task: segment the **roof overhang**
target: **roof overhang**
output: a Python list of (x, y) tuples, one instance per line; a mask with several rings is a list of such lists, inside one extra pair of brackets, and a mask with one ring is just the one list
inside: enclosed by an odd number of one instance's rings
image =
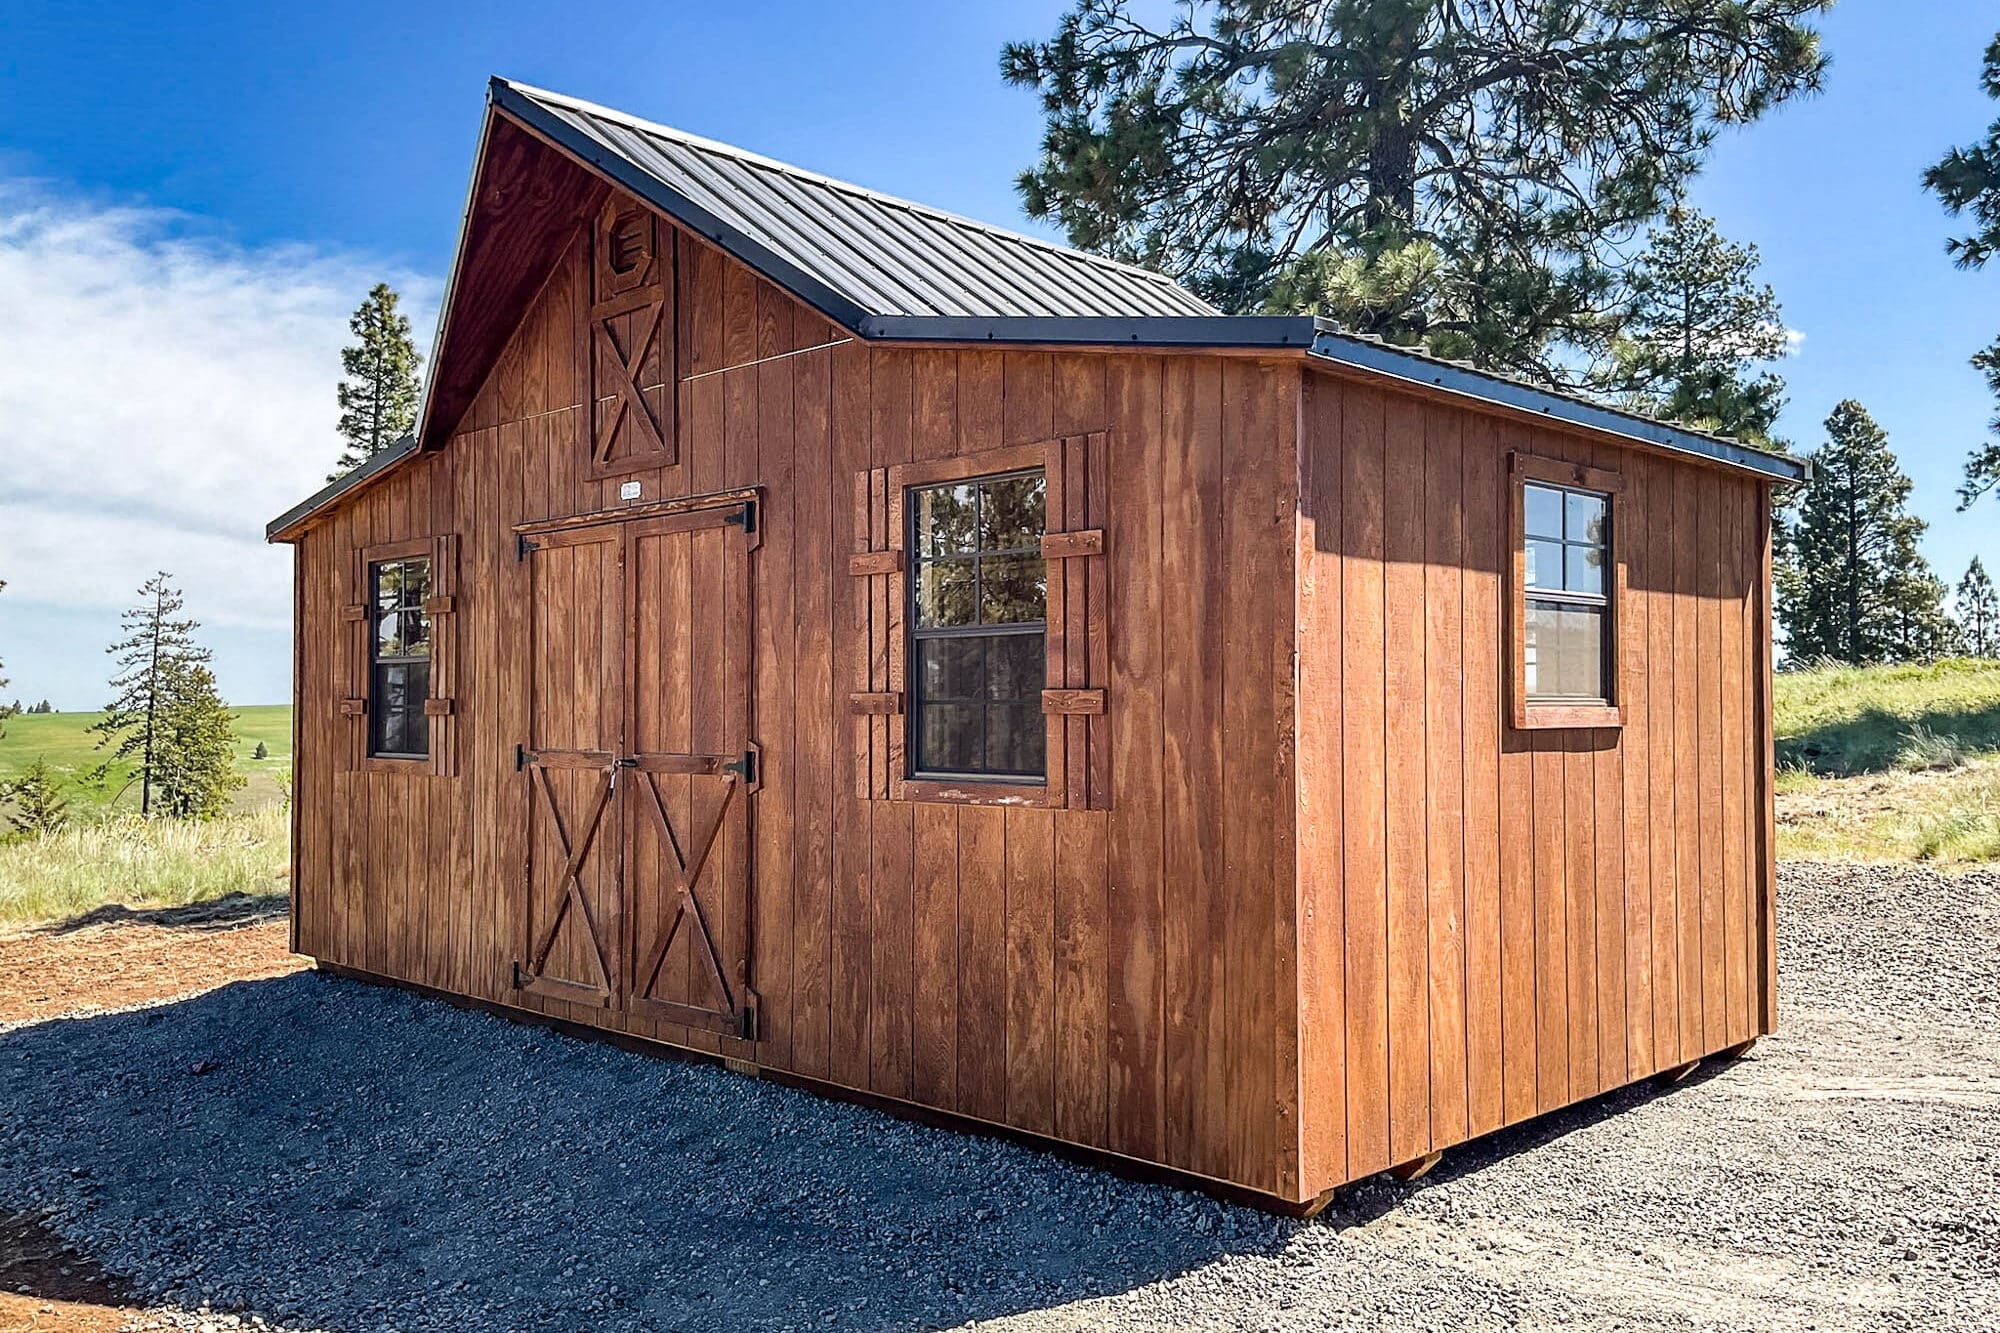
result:
[(414, 436), (405, 436), (394, 444), (373, 455), (358, 467), (334, 480), (267, 524), (266, 539), (272, 542), (293, 540), (312, 518), (337, 501), (365, 487), (403, 461), (419, 452), (418, 443)]

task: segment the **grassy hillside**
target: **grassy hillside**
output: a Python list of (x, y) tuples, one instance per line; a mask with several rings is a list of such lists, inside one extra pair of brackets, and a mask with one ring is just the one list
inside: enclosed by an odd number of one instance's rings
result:
[(1852, 860), (1922, 860), (1945, 864), (1978, 864), (2000, 861), (2000, 661), (1956, 659), (1929, 664), (1867, 668), (1825, 667), (1777, 675), (1773, 700), (1777, 737), (1779, 849), (1781, 857)]
[[(87, 729), (102, 716), (99, 712), (14, 716), (4, 724), (5, 736), (0, 738), (0, 781), (16, 777), (39, 757), (44, 759), (61, 777), (73, 811), (80, 816), (137, 810), (139, 798), (136, 786), (127, 789), (131, 766), (116, 767), (102, 788), (83, 785), (83, 776), (103, 762), (105, 754), (94, 747), (98, 738)], [(237, 808), (250, 811), (279, 801), (278, 776), (289, 768), (291, 741), (291, 709), (289, 704), (235, 707), (239, 770), (249, 781), (237, 798)], [(251, 758), (260, 740), (269, 749), (265, 760)]]

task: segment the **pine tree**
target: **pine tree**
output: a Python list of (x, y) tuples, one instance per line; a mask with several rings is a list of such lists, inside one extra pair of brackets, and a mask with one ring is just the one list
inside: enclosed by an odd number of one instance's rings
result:
[(420, 392), (418, 369), (422, 360), (413, 341), (409, 319), (398, 312), (398, 294), (386, 284), (378, 282), (350, 319), (350, 329), (357, 341), (340, 353), (345, 377), (336, 391), (340, 410), (338, 430), (348, 443), (328, 480), (335, 480), (401, 439), (413, 425)]
[[(1955, 148), (1923, 174), (1923, 182), (1955, 217), (1968, 212), (1975, 226), (1971, 234), (1947, 240), (1947, 250), (1961, 268), (1982, 268), (2000, 248), (2000, 119), (1988, 126), (1984, 140), (1969, 147)], [(1959, 493), (1962, 510), (2000, 483), (2000, 415), (1989, 421), (1990, 438), (1974, 448), (1965, 464), (1965, 479)], [(2000, 36), (1996, 36), (1985, 52), (1980, 83), (1989, 96), (2000, 100)], [(2000, 339), (1970, 359), (1982, 373), (1996, 397), (2000, 399), (2000, 343)]]
[(19, 778), (0, 784), (0, 797), (9, 800), (13, 807), (8, 816), (15, 831), (36, 836), (58, 833), (68, 822), (68, 800), (62, 796), (58, 779), (44, 758), (38, 757)]
[(170, 705), (172, 685), (182, 668), (206, 664), (210, 654), (192, 640), (199, 622), (177, 617), (183, 606), (180, 592), (169, 585), (169, 576), (162, 571), (150, 579), (139, 589), (141, 603), (122, 616), (123, 638), (106, 651), (115, 655), (121, 670), (111, 683), (117, 695), (107, 706), (106, 715), (89, 728), (100, 736), (98, 748), (113, 747), (102, 769), (107, 772), (111, 763), (136, 758), (142, 816), (151, 814), (161, 770), (170, 760), (171, 737), (162, 724), (162, 716)]
[(261, 760), (269, 758), (269, 752), (266, 743), (260, 740), (256, 743), (253, 753), (252, 758), (256, 760)]
[(158, 805), (163, 814), (178, 819), (206, 819), (227, 812), (230, 794), (244, 785), (245, 779), (233, 769), (237, 741), (232, 716), (218, 694), (213, 673), (200, 660), (180, 659), (168, 670), (158, 722), (160, 742), (157, 761)]
[(1710, 218), (1677, 204), (1652, 232), (1628, 279), (1631, 307), (1596, 388), (1629, 397), (1635, 407), (1766, 447), (1783, 402), (1783, 381), (1774, 374), (1751, 369), (1784, 355), (1787, 335), (1773, 288), (1757, 281), (1757, 247), (1733, 245), (1719, 234)]
[(1859, 403), (1849, 400), (1839, 404), (1825, 422), (1828, 439), (1814, 456), (1815, 469), (1798, 502), (1798, 513), (1786, 527), (1785, 562), (1778, 579), (1778, 613), (1785, 632), (1788, 655), (1797, 662), (1829, 658), (1856, 665), (1929, 657), (1943, 650), (1947, 632), (1940, 603), (1942, 585), (1930, 571), (1916, 544), (1927, 526), (1905, 509), (1912, 486), (1888, 447), (1887, 436)]
[(1974, 555), (1956, 589), (1955, 598), (1958, 625), (1963, 650), (1974, 657), (2000, 657), (2000, 598), (1979, 557)]
[(1811, 21), (1829, 0), (1489, 0), (1475, 6), (1443, 0), (1192, 0), (1172, 7), (1133, 0), (1077, 0), (1048, 41), (1009, 43), (1000, 60), (1004, 79), (1039, 93), (1045, 126), (1040, 158), (1017, 182), (1028, 214), (1056, 221), (1078, 247), (1159, 267), (1227, 310), (1290, 309), (1331, 313), (1355, 329), (1558, 384), (1575, 384), (1578, 347), (1595, 354), (1617, 327), (1618, 248), (1665, 208), (1704, 161), (1718, 133), (1820, 86), (1825, 65)]

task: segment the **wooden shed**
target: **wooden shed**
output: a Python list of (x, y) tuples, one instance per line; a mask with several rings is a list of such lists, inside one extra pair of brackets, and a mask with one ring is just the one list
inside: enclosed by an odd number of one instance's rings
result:
[(1118, 1154), (1299, 1208), (1345, 1183), (1751, 1040), (1774, 1025), (1770, 492), (1801, 477), (1800, 463), (1345, 334), (1313, 317), (1224, 317), (1165, 278), (864, 190), (582, 102), (495, 79), (416, 434), (270, 525), (296, 553), (294, 947), (325, 965), (717, 1055), (777, 1076)]

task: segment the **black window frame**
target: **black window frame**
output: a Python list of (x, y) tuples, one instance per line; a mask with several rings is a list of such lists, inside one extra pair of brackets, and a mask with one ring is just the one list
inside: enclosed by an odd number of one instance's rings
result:
[[(967, 702), (926, 700), (921, 646), (925, 641), (1033, 636), (1043, 648), (1041, 686), (1030, 699), (981, 700), (981, 753), (985, 753), (988, 736), (987, 708), (995, 704), (1032, 705), (1034, 717), (1041, 719), (1041, 690), (1047, 687), (1047, 605), (1049, 582), (1047, 562), (1043, 567), (1043, 614), (1040, 620), (925, 627), (918, 610), (925, 566), (970, 561), (974, 572), (972, 603), (977, 615), (983, 606), (983, 560), (1043, 554), (1039, 539), (1047, 532), (1047, 468), (1036, 466), (910, 485), (903, 492), (906, 565), (904, 604), (908, 685), (906, 756), (909, 779), (1046, 787), (1048, 780), (1048, 752), (1045, 729), (1040, 771), (948, 767), (926, 764), (923, 739), (925, 706), (932, 702)], [(994, 483), (1030, 477), (1042, 482), (1044, 504), (1043, 529), (1031, 546), (987, 549), (981, 546), (983, 488)], [(920, 494), (969, 486), (975, 488), (974, 546), (971, 552), (926, 557), (919, 540)]]
[[(427, 603), (435, 575), (435, 565), (430, 555), (415, 554), (387, 556), (367, 562), (369, 689), (367, 754), (370, 759), (415, 762), (429, 760), (431, 751), (429, 717), (425, 706), (431, 695), (436, 623)], [(390, 711), (383, 685), (385, 667), (410, 667), (418, 664), (424, 668), (424, 688), (420, 697), (406, 700), (396, 712), (415, 725), (423, 740), (422, 750), (390, 750), (382, 747)], [(424, 651), (419, 653), (384, 654), (381, 650), (381, 621), (388, 610), (403, 618), (414, 614), (422, 619)], [(423, 565), (424, 575), (420, 594), (411, 599), (411, 586), (406, 578), (393, 607), (384, 607), (381, 589), (382, 571), (392, 566)]]
[[(1524, 575), (1520, 592), (1523, 619), (1539, 603), (1556, 607), (1580, 607), (1594, 610), (1600, 617), (1599, 650), (1599, 692), (1586, 695), (1537, 692), (1529, 687), (1523, 662), (1522, 696), (1529, 707), (1615, 705), (1615, 556), (1615, 493), (1586, 486), (1526, 477), (1521, 482), (1523, 564), (1530, 542), (1555, 543), (1560, 556), (1560, 586), (1537, 582)], [(1536, 489), (1561, 496), (1562, 534), (1554, 538), (1530, 533), (1527, 522), (1528, 494)], [(1602, 510), (1602, 541), (1570, 537), (1568, 496), (1581, 496), (1598, 502)], [(1600, 591), (1594, 594), (1567, 587), (1571, 548), (1600, 551)]]

